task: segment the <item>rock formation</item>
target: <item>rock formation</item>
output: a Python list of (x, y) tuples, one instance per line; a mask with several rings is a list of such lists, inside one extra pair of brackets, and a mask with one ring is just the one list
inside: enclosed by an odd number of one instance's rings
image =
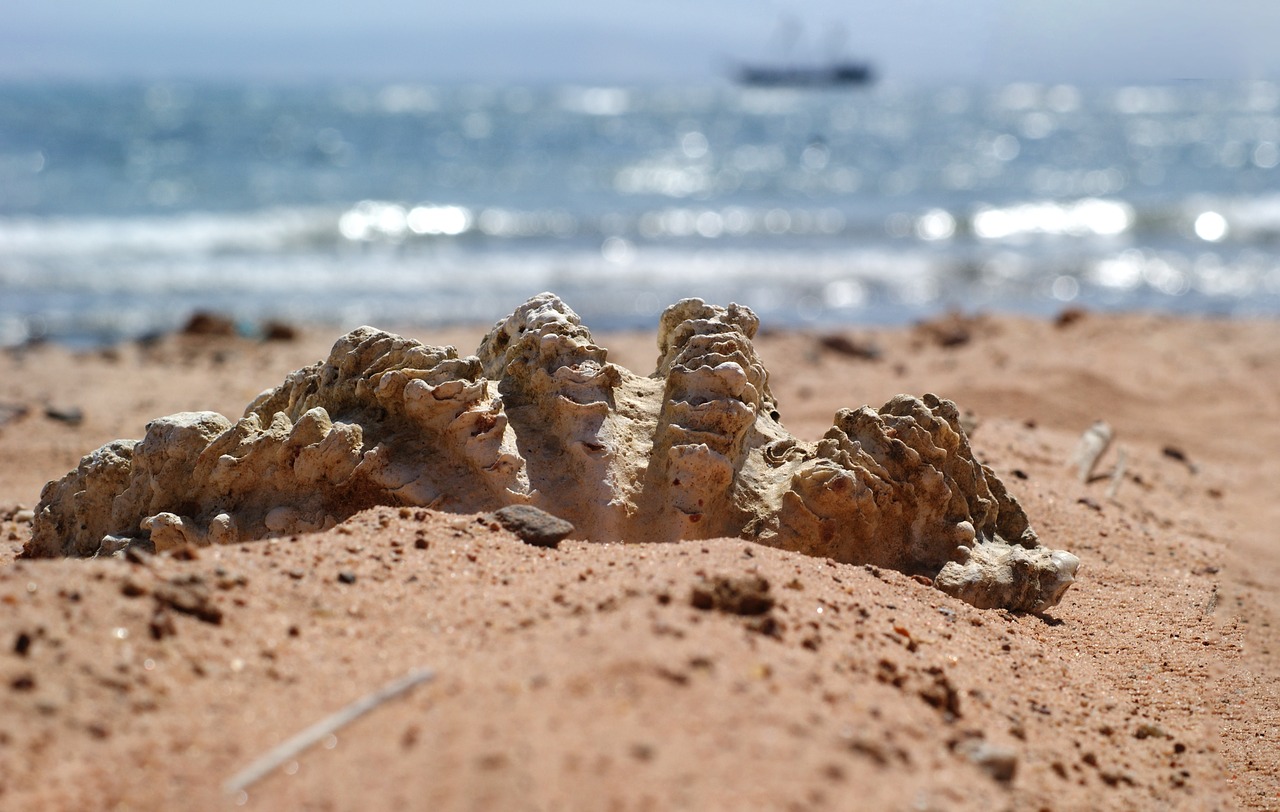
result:
[(1072, 554), (1041, 547), (1021, 508), (991, 470), (975, 460), (954, 403), (931, 396), (897, 396), (882, 407), (840, 411), (832, 428), (816, 443), (799, 442), (781, 426), (765, 368), (751, 345), (759, 320), (744, 306), (723, 308), (688, 298), (666, 309), (660, 321), (656, 372), (645, 378), (611, 363), (572, 310), (550, 293), (534, 297), (493, 328), (472, 357), (364, 327), (338, 339), (327, 360), (291, 373), (282, 385), (259, 396), (236, 423), (212, 412), (182, 413), (151, 422), (141, 442), (116, 441), (86, 456), (76, 470), (44, 488), (27, 556), (96, 555), (137, 544), (155, 548), (231, 543), (327, 528), (372, 505), (412, 505), (465, 513), (529, 504), (572, 522), (576, 537), (604, 541), (654, 542), (731, 536), (844, 562), (877, 565), (931, 578), (938, 588), (978, 606), (1040, 612), (1058, 602), (1080, 563)]

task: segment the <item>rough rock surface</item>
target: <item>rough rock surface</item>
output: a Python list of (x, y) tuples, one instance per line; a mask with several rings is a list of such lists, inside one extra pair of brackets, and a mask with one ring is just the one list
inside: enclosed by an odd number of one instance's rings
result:
[(472, 358), (366, 327), (338, 339), (327, 361), (298, 370), (253, 401), (237, 423), (211, 412), (181, 413), (150, 422), (143, 441), (116, 441), (84, 457), (77, 469), (45, 487), (25, 556), (96, 555), (139, 544), (162, 551), (184, 545), (222, 544), (325, 529), (371, 505), (413, 505), (459, 512), (493, 511), (508, 505), (531, 505), (573, 523), (575, 537), (606, 541), (666, 541), (734, 536), (848, 563), (873, 564), (931, 578), (937, 587), (978, 606), (1040, 612), (1058, 602), (1080, 563), (1072, 554), (1041, 547), (1021, 508), (990, 469), (975, 460), (953, 403), (931, 396), (897, 396), (879, 409), (841, 410), (824, 438), (813, 444), (799, 442), (782, 427), (764, 367), (751, 344), (759, 319), (745, 306), (722, 308), (689, 298), (667, 308), (660, 321), (656, 372), (645, 378), (611, 363), (572, 310), (551, 293), (535, 296), (494, 327)]

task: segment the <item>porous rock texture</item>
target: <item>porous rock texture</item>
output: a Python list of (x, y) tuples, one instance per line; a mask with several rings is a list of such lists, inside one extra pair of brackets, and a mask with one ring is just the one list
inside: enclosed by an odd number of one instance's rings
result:
[(781, 426), (764, 366), (751, 344), (759, 321), (749, 308), (685, 299), (666, 309), (660, 320), (656, 372), (645, 378), (611, 363), (575, 313), (550, 292), (532, 298), (495, 326), (472, 357), (363, 326), (336, 341), (328, 359), (290, 374), (282, 385), (259, 395), (236, 423), (212, 412), (179, 413), (151, 422), (142, 441), (114, 441), (83, 458), (77, 469), (44, 488), (26, 556), (99, 555), (137, 544), (163, 550), (185, 545), (225, 544), (326, 528), (372, 505), (423, 506), (460, 513), (491, 511), (510, 505), (532, 505), (573, 523), (575, 537), (604, 541), (653, 542), (731, 536), (844, 562), (882, 566), (930, 578), (938, 588), (980, 607), (1039, 612), (1058, 603), (1080, 564), (1074, 555), (1040, 546), (1024, 512), (993, 472), (975, 459), (953, 403), (934, 397), (897, 396), (882, 407), (839, 411), (832, 428), (816, 443), (799, 442)]

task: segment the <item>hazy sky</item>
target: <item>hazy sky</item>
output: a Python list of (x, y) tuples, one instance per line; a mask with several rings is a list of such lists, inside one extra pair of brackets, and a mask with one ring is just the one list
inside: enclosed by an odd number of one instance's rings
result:
[(1280, 78), (1280, 3), (1276, 0), (882, 0), (878, 2), (751, 0), (456, 0), (218, 0), (192, 3), (169, 0), (49, 0), (37, 3), (11, 3), (0, 14), (0, 78), (71, 78), (400, 79), (430, 81), (706, 81), (724, 75), (733, 58), (766, 59), (783, 55), (781, 18), (802, 20), (807, 35), (792, 52), (821, 55), (824, 38), (841, 27), (847, 32), (846, 53), (873, 59), (887, 80), (906, 82), (1003, 82), (1014, 80), (1115, 83), (1244, 78)]

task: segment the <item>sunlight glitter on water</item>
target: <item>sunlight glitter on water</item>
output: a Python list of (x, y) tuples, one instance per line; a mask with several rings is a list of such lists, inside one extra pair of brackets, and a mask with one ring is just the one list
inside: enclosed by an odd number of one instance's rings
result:
[(633, 325), (638, 301), (696, 295), (756, 305), (780, 323), (908, 319), (947, 306), (1044, 312), (1068, 300), (1083, 306), (1148, 307), (1235, 314), (1280, 313), (1280, 88), (1273, 83), (1107, 88), (1022, 84), (998, 87), (907, 88), (884, 85), (858, 93), (741, 90), (733, 87), (485, 87), (396, 82), (335, 87), (91, 86), (1, 87), (0, 195), (0, 340), (106, 340), (174, 326), (194, 309), (226, 309), (240, 318), (490, 320), (524, 296), (550, 286), (581, 304), (601, 327)]

